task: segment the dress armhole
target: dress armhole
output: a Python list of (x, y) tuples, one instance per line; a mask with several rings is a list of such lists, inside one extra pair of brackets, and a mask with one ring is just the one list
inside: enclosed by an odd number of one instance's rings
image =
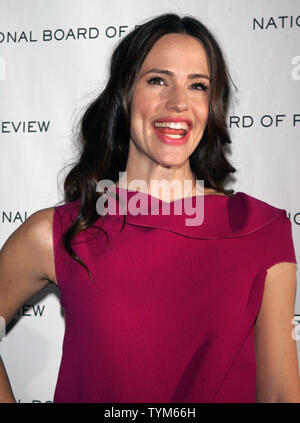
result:
[(298, 264), (296, 257), (292, 231), (292, 226), (291, 222), (287, 216), (286, 210), (283, 209), (279, 216), (270, 225), (269, 232), (267, 236), (266, 245), (264, 253), (263, 262), (263, 267), (266, 271), (275, 265), (281, 263), (286, 262)]

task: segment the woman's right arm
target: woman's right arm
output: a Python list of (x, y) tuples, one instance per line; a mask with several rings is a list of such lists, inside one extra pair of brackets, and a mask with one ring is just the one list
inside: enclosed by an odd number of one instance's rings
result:
[[(34, 213), (11, 234), (4, 244), (0, 252), (0, 315), (7, 324), (26, 301), (45, 287), (51, 282), (57, 284), (55, 272), (52, 230), (52, 223), (54, 208), (52, 207), (40, 210)], [(0, 357), (0, 402), (16, 402), (14, 397), (4, 365)]]

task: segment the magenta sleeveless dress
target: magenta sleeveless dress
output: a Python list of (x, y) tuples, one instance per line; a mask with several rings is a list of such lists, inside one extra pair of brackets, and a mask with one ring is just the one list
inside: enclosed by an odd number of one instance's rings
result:
[[(284, 209), (277, 208), (242, 192), (237, 192), (233, 198), (220, 195), (203, 195), (204, 219), (200, 225), (186, 225), (186, 218), (192, 217), (183, 210), (181, 215), (174, 211), (183, 200), (177, 200), (170, 204), (170, 215), (164, 215), (161, 210), (166, 203), (148, 194), (117, 188), (117, 192), (125, 202), (127, 222), (122, 230), (123, 212), (110, 210), (105, 218), (103, 228), (110, 237), (107, 244), (105, 232), (90, 228), (78, 234), (73, 245), (74, 251), (87, 265), (95, 277), (92, 282), (88, 277), (87, 271), (67, 254), (61, 243), (61, 236), (79, 212), (79, 200), (56, 207), (53, 220), (53, 237), (56, 273), (65, 315), (65, 330), (60, 367), (53, 402), (134, 403), (200, 403), (255, 402), (256, 384), (256, 365), (254, 335), (254, 325), (261, 306), (267, 269), (279, 262), (296, 262), (291, 223)], [(128, 212), (130, 201), (138, 194), (141, 200), (143, 213), (135, 215)], [(158, 214), (149, 214), (151, 199), (158, 207)], [(95, 225), (101, 226), (101, 216)], [(195, 195), (191, 200), (193, 206), (196, 201)]]

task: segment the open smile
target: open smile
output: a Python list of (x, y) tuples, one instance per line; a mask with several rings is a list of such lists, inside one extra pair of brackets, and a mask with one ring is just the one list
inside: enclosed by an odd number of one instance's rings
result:
[(177, 119), (167, 120), (169, 119), (165, 118), (160, 120), (153, 122), (152, 126), (155, 133), (162, 142), (169, 144), (176, 145), (180, 145), (185, 144), (188, 140), (191, 131), (192, 123), (191, 121), (177, 118)]

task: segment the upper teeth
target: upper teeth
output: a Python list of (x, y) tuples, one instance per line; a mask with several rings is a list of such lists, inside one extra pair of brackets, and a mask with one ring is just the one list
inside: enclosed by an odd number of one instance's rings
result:
[(157, 127), (168, 127), (174, 129), (181, 129), (188, 130), (189, 127), (187, 123), (185, 122), (156, 122), (153, 124)]

